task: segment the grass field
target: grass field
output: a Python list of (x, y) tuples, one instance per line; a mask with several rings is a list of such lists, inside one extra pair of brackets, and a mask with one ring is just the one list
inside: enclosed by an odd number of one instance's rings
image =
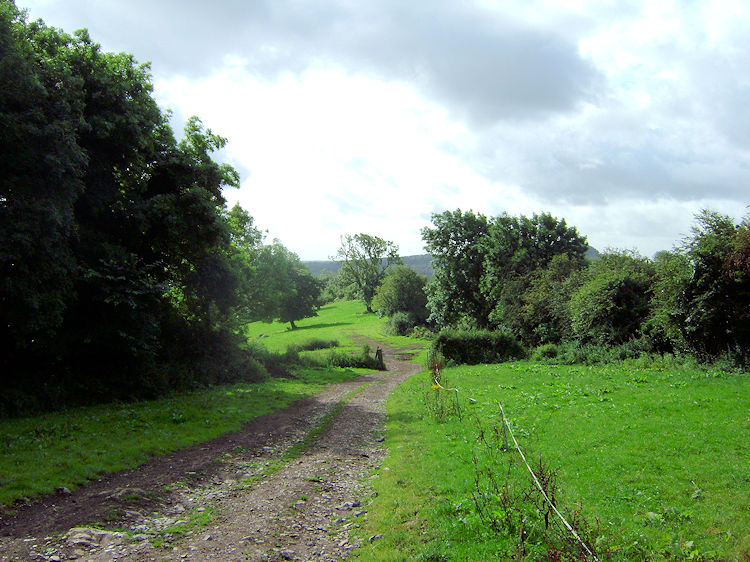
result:
[(300, 345), (312, 339), (329, 340), (337, 340), (342, 351), (353, 351), (361, 349), (360, 336), (397, 346), (404, 345), (424, 344), (425, 342), (406, 337), (387, 335), (384, 330), (386, 320), (366, 311), (363, 303), (359, 301), (346, 301), (326, 305), (319, 310), (318, 316), (296, 321), (297, 329), (291, 331), (289, 323), (282, 323), (275, 321), (271, 323), (257, 322), (247, 325), (245, 333), (249, 341), (261, 343), (272, 351), (283, 352), (290, 346)]
[[(553, 366), (522, 362), (444, 369), (444, 386), (459, 387), (460, 422), (455, 407), (455, 394), (433, 390), (426, 371), (399, 387), (389, 401), (388, 444), (391, 453), (379, 480), (367, 535), (384, 534), (382, 539), (367, 545), (360, 555), (363, 560), (482, 560), (518, 556), (522, 548), (529, 559), (545, 556), (548, 545), (534, 539), (534, 513), (521, 513), (528, 537), (519, 541), (520, 523), (495, 533), (477, 511), (472, 495), (489, 488), (488, 468), (501, 483), (518, 493), (530, 488), (530, 478), (516, 451), (502, 452), (499, 446), (488, 448), (477, 438), (483, 429), (487, 436), (502, 425), (498, 404), (501, 400), (515, 434), (532, 466), (542, 457), (548, 468), (557, 469), (557, 502), (568, 517), (573, 509), (587, 518), (589, 539), (601, 559), (701, 559), (746, 560), (750, 543), (750, 398), (746, 375), (719, 373), (658, 371), (618, 365), (601, 367)], [(446, 409), (440, 420), (435, 400), (438, 393)], [(490, 503), (491, 510), (503, 510), (498, 502)]]

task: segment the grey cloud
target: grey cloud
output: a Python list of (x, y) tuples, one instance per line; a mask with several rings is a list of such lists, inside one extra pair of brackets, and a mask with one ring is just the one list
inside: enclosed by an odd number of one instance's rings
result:
[(357, 72), (416, 84), (429, 97), (436, 97), (460, 116), (480, 124), (511, 118), (528, 118), (571, 109), (589, 96), (599, 77), (595, 68), (579, 56), (575, 42), (549, 30), (533, 29), (511, 18), (512, 6), (505, 15), (462, 6), (461, 2), (343, 2), (259, 1), (224, 0), (220, 2), (162, 0), (100, 1), (93, 7), (87, 0), (68, 0), (44, 6), (52, 24), (74, 27), (90, 27), (94, 40), (106, 40), (105, 48), (133, 52), (139, 60), (153, 61), (153, 71), (161, 76), (173, 74), (204, 75), (220, 67), (226, 55), (244, 58), (250, 71), (273, 81), (281, 72), (300, 72), (320, 61)]

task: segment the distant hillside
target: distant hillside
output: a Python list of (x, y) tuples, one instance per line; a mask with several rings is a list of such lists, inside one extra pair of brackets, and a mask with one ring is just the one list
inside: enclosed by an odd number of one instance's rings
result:
[[(432, 257), (428, 254), (421, 255), (407, 256), (402, 257), (403, 263), (418, 273), (431, 279), (433, 273), (432, 262)], [(316, 276), (326, 273), (333, 274), (337, 273), (340, 268), (339, 262), (334, 261), (305, 261), (304, 263), (310, 270), (313, 275)]]

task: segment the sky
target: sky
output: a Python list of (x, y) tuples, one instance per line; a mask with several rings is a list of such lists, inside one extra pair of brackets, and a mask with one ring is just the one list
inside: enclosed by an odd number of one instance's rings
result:
[(215, 157), (240, 171), (241, 187), (224, 191), (229, 206), (238, 202), (254, 217), (256, 225), (305, 260), (325, 260), (336, 253), (343, 234), (369, 233), (397, 243), (403, 256), (425, 253), (420, 229), (431, 226), (431, 214), (462, 209), (493, 216), (548, 212), (577, 228), (594, 248), (636, 250), (646, 256), (672, 248), (691, 232), (695, 214), (705, 207), (727, 214), (738, 222), (750, 212), (750, 6), (748, 1), (463, 0), (15, 0), (30, 16), (69, 32), (85, 27), (104, 50), (131, 53), (141, 62), (150, 62), (156, 101), (171, 112), (177, 133), (191, 114), (229, 142)]

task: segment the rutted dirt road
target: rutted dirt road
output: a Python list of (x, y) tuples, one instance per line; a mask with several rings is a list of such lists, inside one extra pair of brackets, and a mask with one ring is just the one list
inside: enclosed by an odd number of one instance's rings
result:
[[(417, 364), (407, 362), (409, 353), (385, 348), (384, 357), (388, 370), (329, 386), (319, 394), (303, 400), (284, 411), (250, 421), (241, 431), (149, 461), (137, 469), (114, 474), (75, 491), (60, 490), (60, 494), (0, 515), (0, 561), (19, 560), (341, 560), (363, 540), (352, 532), (367, 518), (367, 507), (371, 498), (370, 477), (383, 461), (385, 402), (393, 388), (421, 369)], [(300, 456), (278, 468), (283, 454), (305, 438), (330, 413), (338, 414)], [(92, 525), (103, 529), (126, 529), (122, 532), (98, 531)]]

